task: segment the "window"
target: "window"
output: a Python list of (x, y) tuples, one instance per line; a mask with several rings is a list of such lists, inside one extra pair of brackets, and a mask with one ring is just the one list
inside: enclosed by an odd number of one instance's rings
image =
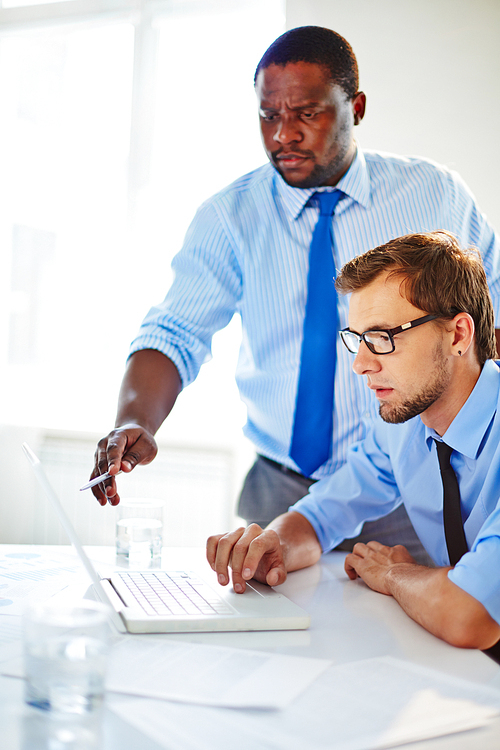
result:
[[(143, 0), (94, 0), (43, 4), (4, 0), (0, 13), (0, 94), (3, 112), (0, 122), (1, 203), (0, 314), (1, 422), (76, 430), (107, 431), (113, 423), (117, 395), (129, 344), (149, 307), (163, 298), (170, 282), (170, 264), (199, 202), (235, 178), (264, 162), (253, 90), (253, 71), (266, 46), (284, 30), (284, 0), (248, 0), (204, 3)], [(216, 359), (182, 397), (172, 416), (174, 428), (183, 440), (191, 439), (195, 423), (197, 442), (241, 425), (244, 417), (232, 378), (238, 345), (238, 321), (233, 323), (215, 339)], [(228, 400), (234, 399), (226, 417), (214, 421), (210, 408), (220, 409)]]

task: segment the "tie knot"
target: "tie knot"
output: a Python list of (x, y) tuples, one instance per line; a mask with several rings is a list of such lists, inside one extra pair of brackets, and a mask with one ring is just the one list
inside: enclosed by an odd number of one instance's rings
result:
[(320, 215), (332, 216), (335, 210), (337, 204), (344, 194), (341, 190), (333, 190), (335, 191), (323, 192), (316, 192), (314, 195), (318, 202), (320, 209)]

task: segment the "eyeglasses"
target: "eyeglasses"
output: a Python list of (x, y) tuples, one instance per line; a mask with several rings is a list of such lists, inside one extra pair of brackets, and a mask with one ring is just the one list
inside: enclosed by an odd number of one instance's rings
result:
[(426, 315), (397, 327), (385, 330), (370, 330), (360, 334), (350, 330), (347, 328), (340, 331), (339, 333), (344, 344), (349, 351), (354, 354), (358, 353), (361, 341), (364, 341), (369, 350), (374, 354), (381, 355), (392, 353), (395, 349), (394, 335), (423, 324), (439, 317), (438, 315)]

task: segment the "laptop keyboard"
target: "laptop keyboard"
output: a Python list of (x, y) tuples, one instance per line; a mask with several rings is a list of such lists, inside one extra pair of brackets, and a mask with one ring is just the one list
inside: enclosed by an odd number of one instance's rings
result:
[(207, 615), (232, 614), (232, 609), (206, 583), (194, 574), (182, 571), (169, 572), (163, 571), (143, 571), (139, 572), (116, 572), (112, 578), (116, 579), (117, 574), (127, 591), (119, 590), (128, 606), (137, 602), (147, 615)]

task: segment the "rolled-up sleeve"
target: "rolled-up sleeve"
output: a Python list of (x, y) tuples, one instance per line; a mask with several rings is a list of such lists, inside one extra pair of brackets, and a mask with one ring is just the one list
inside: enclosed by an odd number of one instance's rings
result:
[(364, 440), (353, 445), (349, 450), (346, 464), (334, 474), (312, 485), (308, 494), (288, 510), (299, 512), (308, 519), (315, 531), (324, 553), (331, 550), (344, 539), (354, 537), (359, 533), (364, 522), (384, 517), (402, 503), (385, 442), (385, 432), (388, 426), (378, 421)]
[(187, 233), (184, 245), (173, 261), (174, 281), (164, 301), (150, 310), (143, 322), (137, 337), (132, 342), (130, 354), (143, 349), (156, 349), (171, 359), (177, 367), (184, 387), (195, 379), (202, 364), (211, 357), (211, 342), (213, 334), (227, 325), (237, 310), (242, 291), (242, 281), (241, 272), (232, 247), (219, 216), (212, 206), (205, 204), (198, 211)]
[(495, 315), (496, 327), (500, 328), (500, 241), (485, 215), (480, 211), (470, 190), (458, 173), (452, 171), (447, 174), (447, 193), (450, 212), (448, 228), (455, 227), (457, 236), (461, 239), (462, 243), (476, 248), (481, 254), (492, 299)]

